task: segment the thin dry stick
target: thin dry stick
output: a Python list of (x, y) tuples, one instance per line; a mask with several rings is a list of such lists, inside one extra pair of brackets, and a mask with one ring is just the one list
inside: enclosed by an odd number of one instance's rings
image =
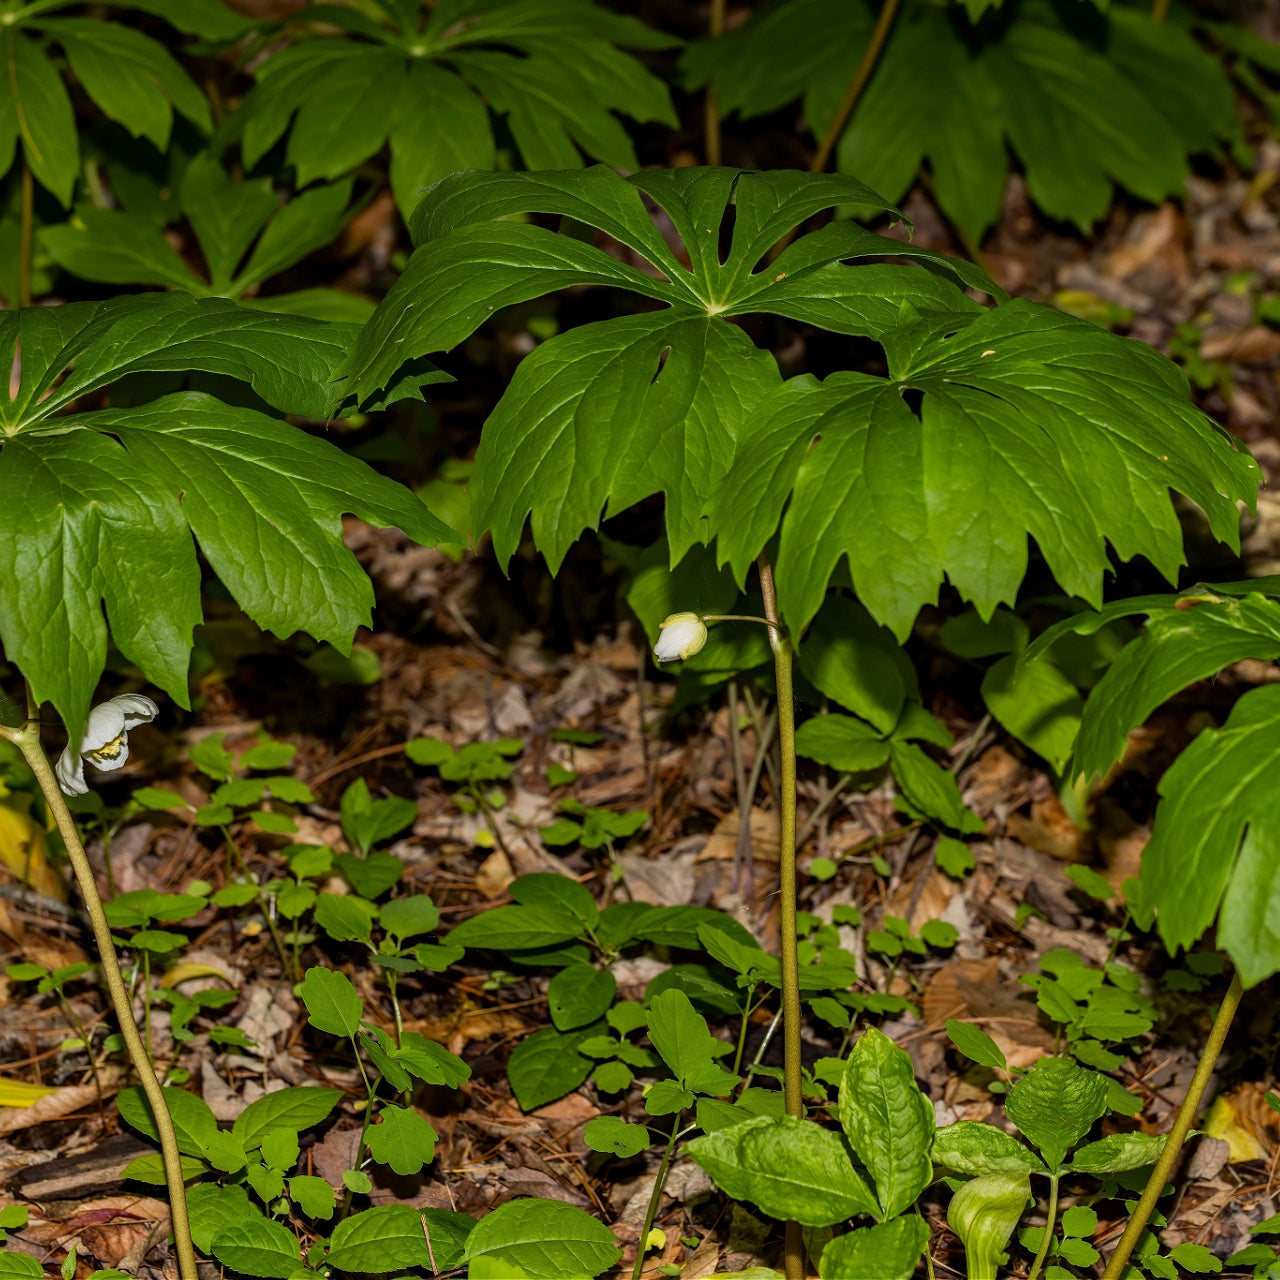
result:
[[(715, 85), (713, 80), (707, 87), (704, 104), (704, 131), (706, 163), (716, 167), (722, 163), (721, 132), (721, 121)], [(711, 37), (717, 37), (723, 34), (725, 26), (726, 0), (711, 0), (708, 30)]]
[(62, 837), (88, 914), (102, 969), (125, 1044), (153, 1114), (162, 1151), (176, 1252), (182, 1280), (197, 1280), (197, 1268), (188, 1220), (185, 1189), (176, 1134), (162, 1089), (135, 1022), (133, 1012), (94, 875), (74, 821), (39, 741), (38, 719), (31, 712), (20, 730), (0, 726), (0, 736), (18, 747), (36, 779)]
[(1195, 1117), (1243, 993), (1242, 984), (1238, 972), (1233, 979), (1212, 1026), (1186, 1095), (1179, 1109), (1159, 1159), (1153, 1169), (1146, 1186), (1107, 1265), (1103, 1280), (1119, 1280), (1139, 1237), (1142, 1233), (1170, 1176)]

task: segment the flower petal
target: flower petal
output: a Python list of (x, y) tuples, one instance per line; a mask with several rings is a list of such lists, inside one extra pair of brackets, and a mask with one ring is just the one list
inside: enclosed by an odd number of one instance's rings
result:
[(114, 697), (101, 705), (116, 707), (123, 714), (123, 729), (130, 730), (141, 724), (151, 722), (157, 716), (159, 708), (151, 698), (138, 694), (127, 694)]
[(112, 699), (93, 707), (86, 722), (80, 745), (81, 754), (87, 754), (100, 748), (117, 738), (125, 731), (125, 715), (123, 709), (116, 705), (120, 699)]
[(73, 753), (68, 749), (62, 752), (55, 766), (55, 774), (59, 787), (65, 795), (76, 796), (87, 793), (88, 787), (84, 780), (82, 761), (78, 753)]

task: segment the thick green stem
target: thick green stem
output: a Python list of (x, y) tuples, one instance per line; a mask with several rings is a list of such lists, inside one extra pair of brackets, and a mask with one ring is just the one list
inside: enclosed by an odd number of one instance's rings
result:
[(137, 1027), (97, 885), (75, 823), (40, 744), (37, 721), (31, 717), (20, 731), (0, 727), (0, 736), (17, 745), (37, 781), (65, 845), (90, 920), (102, 970), (126, 1048), (154, 1116), (161, 1149), (169, 1195), (173, 1234), (181, 1280), (197, 1280), (197, 1266), (190, 1232), (180, 1152), (164, 1094)]
[(656, 1176), (654, 1185), (647, 1208), (632, 1275), (632, 1280), (639, 1280), (642, 1274), (648, 1239), (654, 1223), (669, 1169), (680, 1133), (681, 1114), (677, 1113), (673, 1119), (672, 1129)]
[(1146, 1186), (1107, 1265), (1103, 1280), (1119, 1280), (1139, 1237), (1142, 1233), (1170, 1176), (1199, 1108), (1200, 1103), (1243, 994), (1241, 981), (1237, 973), (1233, 979), (1216, 1016), (1185, 1097), (1178, 1111), (1160, 1157), (1153, 1169)]
[(1167, 15), (1169, 7), (1169, 0), (1154, 0), (1151, 11), (1151, 19), (1155, 22), (1162, 22)]
[(1045, 1226), (1040, 1245), (1028, 1275), (1028, 1280), (1037, 1280), (1048, 1253), (1056, 1224), (1059, 1190), (1059, 1175), (1054, 1175), (1049, 1178), (1050, 1187)]
[[(772, 565), (761, 555), (757, 565), (775, 665), (777, 730), (780, 750), (779, 823), (779, 921), (784, 1054), (784, 1094), (786, 1113), (797, 1118), (803, 1114), (801, 1035), (801, 1012), (797, 926), (796, 821), (796, 772), (795, 731), (791, 642), (781, 629)], [(804, 1247), (798, 1223), (787, 1223), (784, 1272), (788, 1280), (804, 1280)]]

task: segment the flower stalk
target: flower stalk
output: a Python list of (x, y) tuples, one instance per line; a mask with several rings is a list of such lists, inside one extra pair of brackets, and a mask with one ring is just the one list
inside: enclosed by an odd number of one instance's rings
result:
[(0, 736), (18, 747), (36, 779), (63, 840), (88, 914), (99, 955), (101, 968), (126, 1048), (155, 1119), (170, 1200), (171, 1223), (181, 1280), (197, 1280), (197, 1268), (187, 1213), (185, 1188), (176, 1134), (164, 1094), (138, 1029), (93, 871), (66, 801), (40, 743), (38, 720), (32, 714), (18, 730), (0, 725)]
[[(659, 662), (688, 658), (699, 652), (707, 641), (707, 623), (727, 621), (755, 622), (767, 626), (774, 660), (777, 702), (776, 721), (781, 760), (779, 780), (780, 874), (779, 916), (785, 1107), (788, 1116), (803, 1116), (803, 1094), (797, 914), (796, 767), (792, 644), (781, 626), (772, 564), (762, 555), (757, 562), (765, 613), (763, 618), (751, 615), (678, 613), (664, 619), (654, 653)], [(803, 1280), (805, 1253), (800, 1223), (786, 1223), (784, 1269), (786, 1280)]]

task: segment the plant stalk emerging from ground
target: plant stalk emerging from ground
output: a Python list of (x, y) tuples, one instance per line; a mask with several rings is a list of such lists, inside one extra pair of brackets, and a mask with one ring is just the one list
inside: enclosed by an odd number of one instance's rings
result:
[(39, 740), (39, 723), (32, 707), (24, 724), (16, 729), (0, 725), (0, 736), (17, 746), (35, 777), (64, 842), (90, 921), (103, 973), (126, 1047), (153, 1113), (160, 1142), (170, 1202), (171, 1221), (181, 1280), (197, 1280), (197, 1268), (187, 1214), (185, 1190), (176, 1135), (164, 1094), (136, 1024), (96, 881), (76, 826)]
[(1179, 1109), (1159, 1159), (1154, 1166), (1148, 1182), (1108, 1263), (1103, 1280), (1119, 1280), (1138, 1239), (1145, 1227), (1164, 1187), (1170, 1176), (1197, 1113), (1206, 1087), (1243, 994), (1242, 983), (1238, 972), (1233, 979), (1216, 1016), (1185, 1097)]

